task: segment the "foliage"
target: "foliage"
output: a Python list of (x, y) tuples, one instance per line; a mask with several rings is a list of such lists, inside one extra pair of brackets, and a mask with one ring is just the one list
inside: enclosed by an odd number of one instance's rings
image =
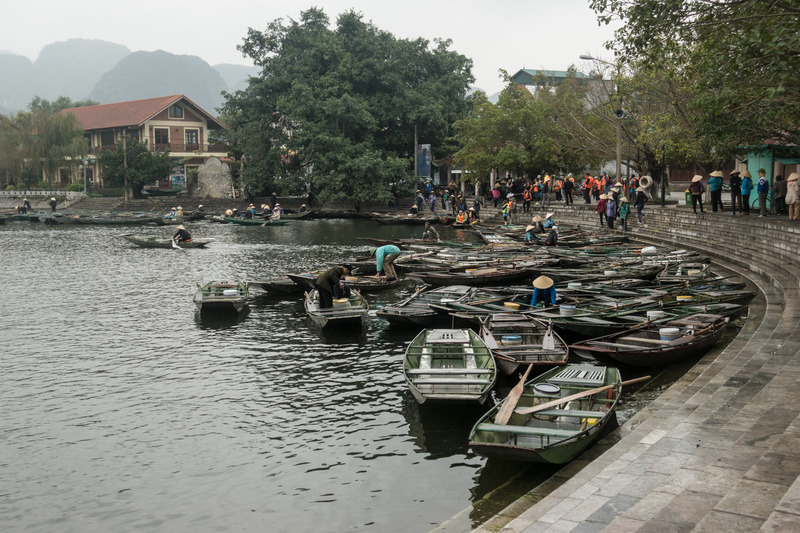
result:
[(437, 152), (450, 134), (450, 125), (468, 111), (467, 87), (473, 80), (470, 59), (448, 50), (450, 41), (434, 41), (433, 48), (425, 39), (401, 40), (363, 21), (360, 14), (350, 11), (339, 16), (335, 28), (329, 28), (329, 20), (322, 10), (314, 8), (301, 13), (300, 21), (272, 21), (264, 33), (251, 29), (240, 50), (261, 68), (261, 75), (252, 79), (247, 89), (228, 95), (223, 110), (234, 152), (244, 153), (240, 181), (255, 192), (274, 189), (285, 194), (303, 192), (306, 185), (314, 184), (323, 200), (389, 200), (391, 182), (401, 191), (413, 185), (412, 166), (415, 132), (419, 143), (432, 143), (435, 156), (450, 155)]
[(713, 146), (718, 157), (730, 156), (741, 150), (742, 145), (761, 145), (767, 138), (795, 144), (800, 143), (800, 86), (793, 80), (800, 66), (800, 40), (797, 33), (797, 22), (800, 6), (795, 2), (752, 0), (591, 0), (591, 5), (604, 23), (619, 17), (624, 22), (609, 47), (615, 48), (622, 60), (641, 64), (642, 68), (661, 72), (668, 78), (677, 75), (692, 82), (690, 107), (694, 115), (693, 127), (707, 146)]
[(101, 165), (104, 184), (111, 186), (123, 186), (127, 178), (127, 186), (133, 189), (135, 196), (139, 196), (143, 186), (168, 177), (174, 164), (167, 149), (162, 150), (150, 151), (146, 144), (132, 137), (118, 140), (115, 150), (104, 150), (99, 153), (98, 158)]
[(80, 192), (84, 190), (84, 185), (83, 181), (80, 181), (72, 183), (71, 184), (67, 186), (65, 190), (71, 192)]
[(88, 149), (88, 142), (83, 135), (83, 129), (72, 114), (53, 114), (47, 111), (39, 110), (18, 115), (18, 122), (21, 126), (19, 142), (23, 168), (22, 179), (29, 185), (45, 177), (52, 187), (52, 178), (57, 176), (59, 168), (68, 167), (76, 167)]
[(520, 85), (511, 84), (502, 92), (496, 105), (491, 104), (481, 92), (476, 96), (472, 113), (455, 124), (456, 139), (463, 148), (454, 155), (454, 160), (465, 167), (479, 181), (486, 181), (491, 170), (496, 168), (512, 170), (519, 175), (533, 176), (550, 172), (583, 170), (588, 162), (595, 162), (608, 155), (607, 142), (600, 142), (594, 147), (586, 143), (587, 135), (598, 141), (610, 133), (602, 128), (604, 122), (584, 115), (583, 106), (585, 88), (579, 85), (573, 70), (566, 80), (555, 87), (548, 86), (545, 79), (539, 80), (540, 86), (535, 95)]
[(30, 113), (44, 113), (50, 115), (56, 114), (65, 109), (87, 106), (98, 105), (99, 102), (89, 99), (73, 102), (69, 97), (61, 96), (52, 102), (35, 95), (28, 106)]

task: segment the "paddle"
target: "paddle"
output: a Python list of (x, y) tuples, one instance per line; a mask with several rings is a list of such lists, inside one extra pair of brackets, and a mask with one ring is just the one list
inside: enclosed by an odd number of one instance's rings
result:
[[(614, 384), (584, 391), (537, 405), (532, 407), (515, 409), (516, 414), (529, 414), (549, 409), (551, 408), (573, 400), (582, 398), (596, 394), (615, 387), (617, 384)], [(651, 379), (651, 376), (644, 376), (619, 383), (624, 386)]]
[(553, 324), (551, 319), (548, 324), (548, 328), (543, 338), (542, 342), (542, 346), (544, 350), (555, 350), (555, 341), (553, 331)]
[(178, 245), (176, 242), (174, 238), (171, 239), (172, 248), (176, 249), (180, 249), (182, 250), (183, 248), (179, 246)]
[(506, 425), (508, 422), (523, 392), (525, 382), (531, 370), (533, 365), (529, 363), (528, 367), (518, 383), (514, 386), (505, 399), (503, 404), (495, 416), (494, 423), (500, 425)]

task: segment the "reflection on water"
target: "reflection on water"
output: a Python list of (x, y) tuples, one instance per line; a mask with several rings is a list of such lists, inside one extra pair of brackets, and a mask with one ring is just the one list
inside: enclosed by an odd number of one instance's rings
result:
[[(194, 236), (218, 239), (206, 250), (139, 249), (116, 237), (126, 230), (110, 227), (65, 227), (12, 223), (0, 227), (4, 282), (0, 328), (2, 389), (3, 481), (0, 516), (4, 531), (192, 531), (233, 530), (425, 532), (477, 502), (467, 518), (476, 526), (551, 472), (546, 468), (487, 462), (467, 449), (468, 432), (486, 407), (418, 406), (407, 391), (401, 372), (403, 350), (417, 331), (390, 328), (371, 311), (362, 330), (323, 332), (305, 317), (301, 294), (255, 295), (247, 314), (231, 318), (200, 317), (192, 301), (197, 282), (219, 279), (261, 280), (363, 255), (367, 248), (356, 237), (415, 237), (420, 230), (409, 226), (377, 226), (367, 221), (297, 221), (281, 227), (244, 227), (202, 223), (186, 224)], [(372, 310), (410, 295), (413, 283), (366, 296)], [(160, 237), (172, 233), (168, 228), (144, 227), (131, 230)], [(443, 238), (454, 238), (456, 231), (444, 229)], [(500, 383), (504, 391), (514, 383)]]

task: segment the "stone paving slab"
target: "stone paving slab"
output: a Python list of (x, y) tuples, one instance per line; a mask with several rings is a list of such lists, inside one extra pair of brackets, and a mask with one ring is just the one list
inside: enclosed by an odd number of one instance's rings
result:
[[(796, 263), (788, 266), (777, 256), (760, 257), (758, 264), (747, 265), (745, 255), (732, 262), (747, 267), (738, 271), (762, 291), (764, 306), (751, 310), (751, 317), (737, 338), (719, 353), (707, 355), (698, 364), (619, 430), (623, 437), (583, 469), (572, 469), (573, 477), (503, 527), (495, 523), (490, 529), (478, 528), (476, 532), (528, 533), (547, 531), (737, 532), (742, 531), (800, 531), (800, 317), (800, 270)], [(670, 229), (664, 229), (664, 240), (670, 240)], [(715, 256), (715, 250), (700, 250)], [(782, 224), (776, 224), (777, 231), (783, 231)]]

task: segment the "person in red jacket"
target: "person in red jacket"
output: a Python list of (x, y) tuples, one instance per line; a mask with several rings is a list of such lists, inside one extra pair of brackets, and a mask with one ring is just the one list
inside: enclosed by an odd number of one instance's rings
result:
[(604, 219), (606, 211), (606, 202), (607, 196), (604, 194), (600, 194), (599, 199), (594, 209), (594, 211), (598, 213), (600, 217), (600, 224), (601, 228), (604, 228)]

